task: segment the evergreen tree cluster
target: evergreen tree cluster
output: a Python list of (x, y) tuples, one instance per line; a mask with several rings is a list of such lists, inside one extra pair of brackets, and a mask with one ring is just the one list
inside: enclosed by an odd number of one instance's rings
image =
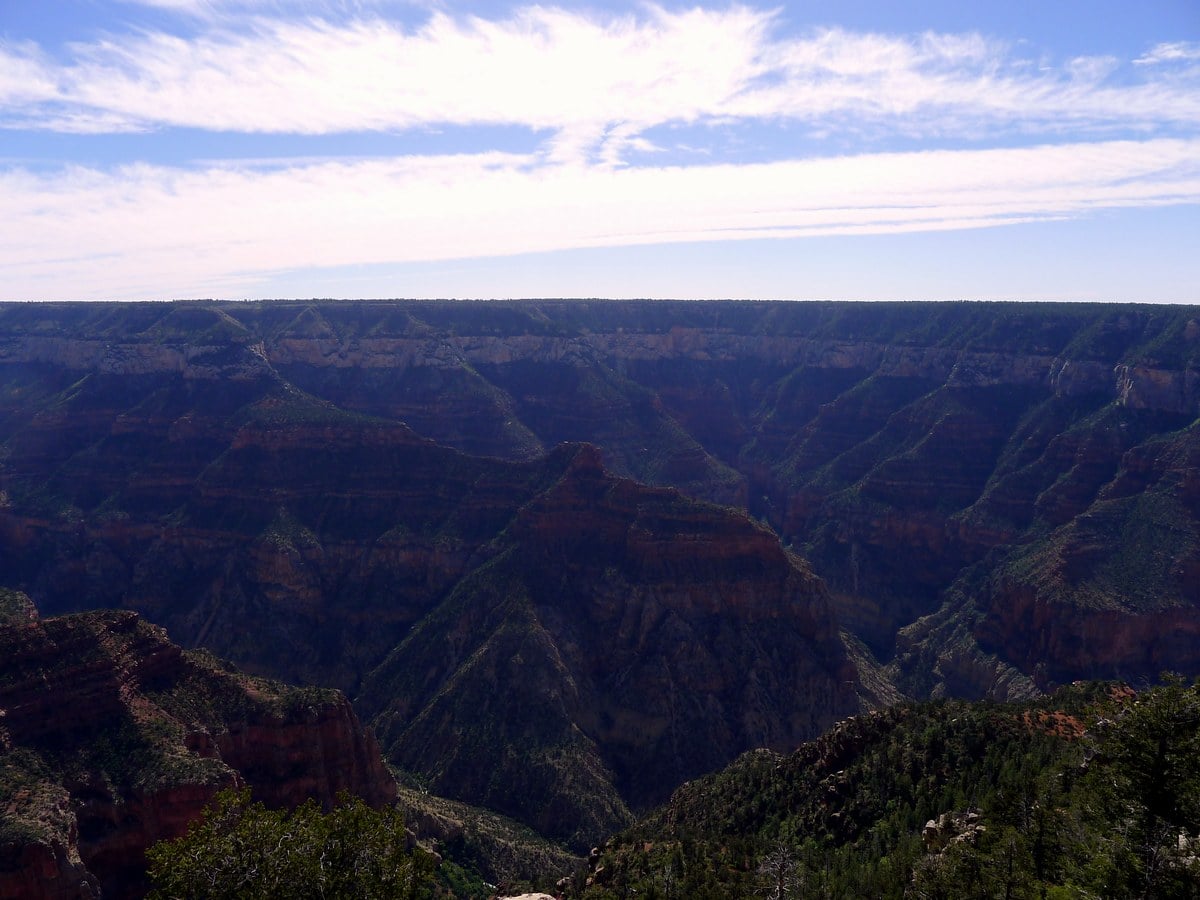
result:
[(621, 898), (915, 898), (919, 900), (1081, 900), (1085, 898), (1139, 898), (1165, 900), (1200, 898), (1200, 688), (1175, 679), (1138, 694), (1116, 685), (1079, 684), (1033, 704), (943, 702), (903, 706), (846, 721), (787, 758), (762, 751), (748, 754), (724, 771), (682, 787), (669, 804), (611, 842), (575, 880), (569, 895), (594, 900)]
[(419, 849), (410, 849), (402, 815), (394, 809), (374, 810), (359, 799), (341, 795), (337, 806), (326, 814), (312, 799), (290, 812), (267, 809), (263, 804), (251, 802), (249, 790), (221, 792), (203, 817), (182, 838), (157, 844), (147, 851), (148, 873), (155, 888), (149, 896), (158, 900), (212, 900), (237, 897), (281, 897), (321, 900), (328, 898), (363, 898), (367, 900), (421, 900), (432, 895), (434, 858)]

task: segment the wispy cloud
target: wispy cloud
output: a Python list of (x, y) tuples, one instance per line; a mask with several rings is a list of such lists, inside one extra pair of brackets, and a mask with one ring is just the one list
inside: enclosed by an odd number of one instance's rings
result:
[[(643, 133), (655, 126), (740, 120), (800, 122), (814, 128), (874, 128), (920, 135), (977, 135), (1015, 129), (1029, 133), (1142, 131), (1200, 124), (1200, 72), (1158, 79), (1152, 65), (1129, 69), (1137, 78), (1115, 78), (1116, 60), (1072, 59), (1056, 67), (1038, 67), (1012, 54), (1012, 49), (974, 34), (901, 36), (825, 30), (797, 38), (778, 35), (778, 14), (744, 7), (670, 11), (651, 5), (638, 15), (597, 14), (533, 5), (499, 20), (434, 12), (421, 27), (409, 29), (376, 14), (336, 20), (255, 15), (239, 18), (236, 30), (216, 19), (191, 37), (160, 32), (122, 34), (71, 47), (70, 58), (53, 63), (30, 46), (0, 47), (0, 126), (101, 131), (180, 126), (222, 131), (304, 134), (399, 130), (444, 125), (516, 125), (551, 134), (546, 147), (557, 161), (593, 157), (616, 163)], [(1192, 58), (1195, 44), (1159, 45), (1140, 61)], [(211, 10), (217, 0), (141, 0), (165, 6)], [(278, 4), (242, 1), (237, 7), (252, 10)]]
[(11, 44), (0, 39), (0, 110), (13, 110), (19, 112), (24, 109), (29, 109), (31, 113), (36, 112), (38, 105), (57, 98), (58, 88), (54, 76), (54, 68), (42, 55), (38, 47), (30, 42)]
[[(180, 168), (128, 162), (108, 168), (24, 169), (18, 161), (0, 161), (0, 268), (4, 297), (161, 297), (249, 293), (270, 273), (321, 267), (493, 257), (555, 250), (703, 241), (972, 229), (1087, 215), (1096, 210), (1200, 203), (1200, 43), (1162, 43), (1137, 57), (1026, 58), (1022, 49), (976, 33), (879, 34), (828, 28), (789, 33), (784, 10), (640, 5), (624, 14), (534, 4), (489, 17), (449, 14), (437, 0), (124, 0), (142, 21), (158, 23), (58, 47), (0, 40), (0, 129), (109, 134), (189, 127), (209, 132), (195, 156), (219, 155), (222, 135), (389, 135), (361, 146), (376, 154), (397, 135), (452, 126), (479, 137), (495, 126), (522, 130), (524, 153), (481, 152), (349, 158), (327, 156), (355, 140), (238, 140), (258, 160), (194, 160)], [(736, 143), (745, 132), (770, 135), (770, 151), (743, 165)], [(885, 153), (903, 137), (956, 149)], [(839, 157), (821, 147), (857, 146), (857, 154)]]
[(1200, 62), (1200, 42), (1169, 42), (1158, 44), (1140, 58), (1134, 60), (1135, 64), (1144, 65), (1154, 65), (1164, 63), (1191, 62)]
[(305, 267), (495, 256), (546, 250), (675, 242), (976, 228), (1080, 214), (1104, 208), (1200, 203), (1200, 140), (1161, 139), (1147, 142), (1117, 141), (1014, 149), (880, 154), (753, 165), (610, 169), (580, 166), (534, 166), (529, 156), (492, 154), (331, 163), (267, 171), (218, 168), (199, 171), (133, 165), (112, 173), (80, 168), (50, 177), (17, 171), (0, 176), (0, 220), (22, 224), (0, 247), (6, 299), (46, 295), (49, 271), (58, 297), (188, 296), (248, 292), (264, 273)]
[(435, 8), (440, 5), (439, 0), (119, 0), (128, 5), (154, 8), (206, 19), (252, 14), (264, 14), (285, 15), (299, 12), (305, 15), (335, 14), (348, 15), (365, 13), (393, 7)]

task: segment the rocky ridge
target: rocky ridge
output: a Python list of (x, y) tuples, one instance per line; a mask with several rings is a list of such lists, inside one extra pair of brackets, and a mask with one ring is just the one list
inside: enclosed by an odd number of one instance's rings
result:
[(332, 691), (290, 689), (229, 670), (207, 655), (181, 650), (159, 629), (131, 612), (98, 612), (39, 619), (26, 615), (10, 617), (0, 628), (0, 788), (0, 897), (137, 897), (144, 888), (144, 849), (158, 840), (180, 836), (220, 788), (245, 785), (270, 806), (293, 806), (310, 797), (330, 805), (339, 791), (348, 791), (377, 806), (395, 801), (397, 788), (372, 737), (364, 731), (345, 697)]
[[(719, 513), (668, 490), (650, 490), (606, 473), (595, 450), (586, 446), (555, 451), (570, 458), (558, 482), (523, 507), (497, 542), (495, 556), (473, 573), (368, 676), (357, 702), (374, 723), (390, 757), (403, 767), (428, 773), (430, 788), (497, 809), (581, 850), (629, 819), (629, 808), (664, 800), (668, 787), (709, 770), (747, 746), (791, 747), (861, 703), (858, 675), (834, 628), (826, 594), (801, 561), (785, 553), (772, 533), (746, 518)], [(480, 768), (479, 744), (507, 748)]]
[(725, 769), (680, 787), (669, 802), (591, 853), (587, 869), (565, 883), (564, 896), (592, 898), (673, 894), (695, 898), (770, 895), (901, 898), (913, 896), (970, 897), (1090, 894), (1107, 897), (1194, 896), (1200, 877), (1193, 835), (1200, 820), (1196, 781), (1200, 724), (1200, 692), (1180, 679), (1167, 679), (1165, 684), (1138, 693), (1119, 683), (1081, 682), (1032, 701), (1012, 703), (945, 701), (901, 705), (848, 719), (786, 756), (756, 750)]

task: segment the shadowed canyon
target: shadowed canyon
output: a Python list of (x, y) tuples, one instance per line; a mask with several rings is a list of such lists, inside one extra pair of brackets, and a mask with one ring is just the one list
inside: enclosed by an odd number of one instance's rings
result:
[[(42, 620), (16, 600), (2, 639), (29, 648), (110, 633), (136, 664), (88, 668), (115, 698), (146, 691), (185, 664), (243, 684), (261, 677), (343, 691), (403, 781), (504, 814), (581, 853), (669, 796), (675, 788), (757, 747), (787, 754), (841, 720), (906, 698), (1031, 699), (1080, 678), (1147, 682), (1166, 669), (1200, 676), (1200, 315), (1185, 307), (1110, 305), (545, 301), (282, 301), (257, 303), (0, 304), (0, 586), (30, 598)], [(0, 749), (41, 746), (11, 710), (55, 702), (12, 699), (34, 682), (53, 697), (67, 689), (15, 672), (6, 676)], [(346, 750), (380, 799), (391, 781), (347, 706), (343, 712)], [(152, 698), (187, 736), (218, 727), (177, 706), (164, 686)], [(228, 766), (202, 783), (252, 781), (223, 745), (202, 758)], [(212, 651), (250, 676), (170, 646), (158, 625), (180, 646)]]

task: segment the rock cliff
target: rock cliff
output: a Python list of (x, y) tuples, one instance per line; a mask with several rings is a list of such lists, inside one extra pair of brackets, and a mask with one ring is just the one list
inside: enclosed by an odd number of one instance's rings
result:
[[(335, 301), (317, 303), (0, 305), (0, 541), (6, 582), (27, 590), (48, 613), (112, 605), (139, 610), (187, 644), (209, 646), (254, 671), (360, 692), (386, 727), (393, 758), (447, 784), (457, 778), (435, 764), (473, 703), (512, 719), (474, 741), (509, 778), (527, 734), (536, 734), (548, 785), (570, 764), (615, 822), (659, 778), (675, 778), (708, 761), (690, 755), (719, 720), (717, 747), (786, 741), (827, 719), (847, 698), (819, 679), (782, 701), (797, 674), (766, 641), (767, 609), (791, 608), (796, 629), (780, 633), (838, 672), (844, 628), (877, 685), (887, 676), (911, 694), (1019, 695), (1085, 676), (1149, 679), (1165, 666), (1200, 675), (1197, 535), (1200, 531), (1195, 423), (1200, 410), (1200, 325), (1192, 308), (1117, 305)], [(457, 779), (471, 797), (538, 796), (531, 782), (479, 783)], [(654, 706), (700, 693), (706, 717)], [(773, 667), (723, 670), (719, 646), (733, 659), (771, 658)], [(540, 684), (541, 693), (496, 696), (495, 683)], [(655, 493), (666, 486), (732, 511)], [(599, 453), (555, 449), (561, 441), (589, 442)], [(706, 652), (679, 653), (686, 640)]]
[[(400, 422), (341, 407), (274, 377), (191, 386), (169, 371), (132, 386), (84, 377), (61, 401), (90, 415), (55, 418), (87, 432), (54, 436), (79, 448), (58, 464), (39, 454), (47, 431), (36, 421), (14, 433), (9, 460), (12, 504), (0, 512), (0, 533), (13, 550), (10, 576), (51, 610), (103, 605), (136, 609), (191, 646), (205, 646), (257, 673), (360, 692), (361, 711), (388, 733), (388, 757), (454, 798), (492, 806), (582, 850), (674, 785), (753, 746), (795, 744), (859, 705), (856, 668), (848, 658), (821, 584), (770, 532), (741, 513), (608, 475), (597, 449), (574, 443), (527, 461), (471, 456), (425, 439)], [(115, 406), (120, 390), (135, 390), (139, 403)], [(449, 618), (461, 604), (470, 614)]]
[(131, 612), (96, 612), (43, 619), (9, 617), (0, 634), (0, 897), (137, 897), (144, 888), (144, 849), (158, 840), (179, 836), (220, 788), (246, 784), (268, 805), (291, 806), (311, 796), (328, 805), (344, 789), (378, 806), (395, 800), (397, 790), (372, 737), (362, 729), (346, 698), (336, 692), (292, 689), (235, 673), (205, 654), (183, 651), (158, 629)]

